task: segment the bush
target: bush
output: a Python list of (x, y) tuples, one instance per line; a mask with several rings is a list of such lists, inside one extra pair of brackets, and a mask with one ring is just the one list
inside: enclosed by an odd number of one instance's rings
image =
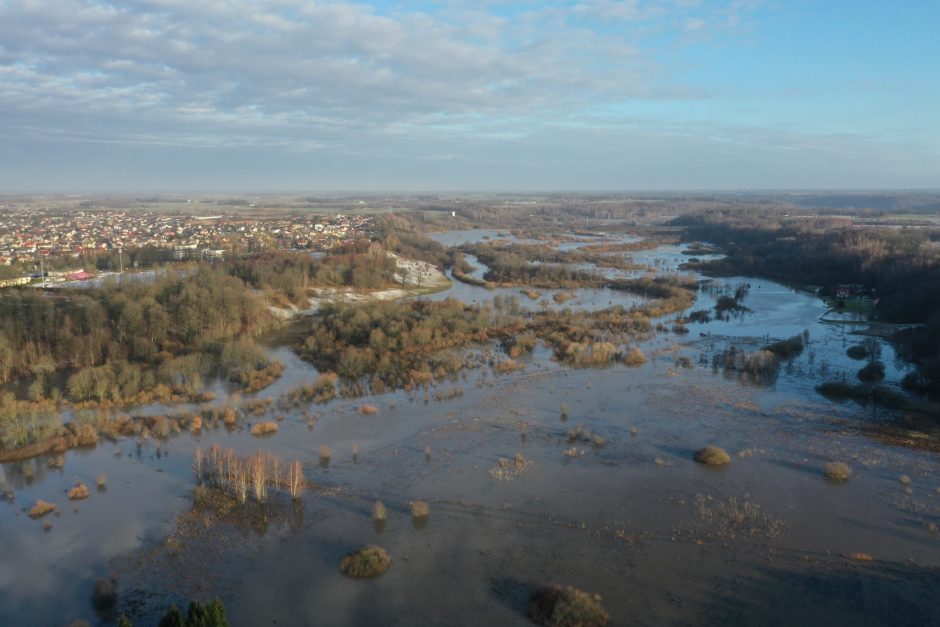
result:
[(28, 515), (32, 518), (39, 518), (55, 510), (57, 506), (54, 504), (38, 499), (30, 510)]
[(410, 509), (411, 513), (414, 518), (425, 518), (429, 516), (429, 506), (426, 501), (421, 500), (418, 500), (410, 502)]
[(89, 488), (84, 484), (79, 483), (69, 490), (67, 494), (68, 498), (72, 500), (76, 500), (88, 498), (90, 494)]
[(380, 547), (371, 545), (346, 555), (340, 562), (340, 572), (347, 576), (357, 578), (371, 578), (379, 576), (386, 572), (391, 564), (391, 559), (388, 553)]
[(833, 482), (843, 482), (848, 480), (853, 474), (851, 469), (847, 464), (840, 462), (829, 462), (824, 465), (824, 472), (826, 477)]
[(278, 428), (278, 422), (272, 421), (263, 422), (257, 423), (252, 426), (250, 431), (253, 436), (261, 436), (271, 434), (277, 432)]
[(535, 623), (548, 627), (601, 627), (608, 624), (610, 617), (600, 603), (601, 598), (597, 595), (593, 595), (569, 586), (548, 585), (537, 590), (532, 596), (529, 611), (529, 616)]
[(695, 461), (710, 466), (724, 466), (730, 464), (731, 459), (727, 452), (718, 447), (712, 446), (707, 446), (695, 452), (694, 457)]
[(374, 505), (373, 512), (373, 520), (378, 521), (383, 521), (386, 519), (387, 515), (386, 509), (383, 503), (379, 500), (377, 500)]

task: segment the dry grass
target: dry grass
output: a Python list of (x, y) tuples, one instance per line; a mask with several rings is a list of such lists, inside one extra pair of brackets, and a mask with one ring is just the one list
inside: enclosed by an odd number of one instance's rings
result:
[(365, 403), (359, 408), (359, 412), (364, 415), (371, 415), (377, 413), (379, 410), (377, 406), (371, 404)]
[(862, 552), (853, 552), (846, 555), (847, 558), (856, 561), (869, 562), (873, 561), (873, 557), (870, 554)]
[(54, 504), (38, 499), (29, 512), (29, 516), (34, 519), (39, 518), (55, 510), (57, 506)]
[(850, 467), (846, 464), (842, 462), (829, 462), (824, 465), (824, 474), (830, 481), (837, 482), (842, 482), (846, 481), (851, 477), (853, 473)]
[(730, 464), (731, 459), (727, 452), (719, 447), (711, 446), (707, 446), (695, 452), (694, 457), (695, 461), (710, 466), (720, 467)]
[(430, 509), (428, 503), (422, 500), (417, 500), (409, 502), (412, 517), (417, 518), (425, 518), (429, 516)]
[(222, 417), (225, 424), (230, 426), (235, 424), (237, 417), (235, 410), (231, 407), (226, 407), (223, 411)]
[(84, 484), (80, 483), (70, 489), (67, 493), (67, 497), (72, 500), (78, 500), (87, 498), (90, 496), (90, 492), (88, 486)]
[(319, 448), (319, 457), (321, 462), (326, 463), (330, 462), (331, 456), (331, 451), (330, 447), (322, 443)]
[(570, 300), (577, 298), (575, 294), (560, 292), (556, 292), (551, 298), (558, 304), (562, 304)]
[(276, 433), (278, 430), (278, 424), (274, 421), (258, 422), (252, 426), (250, 431), (253, 436), (261, 436)]
[(609, 623), (610, 617), (601, 604), (600, 595), (593, 595), (569, 586), (561, 586), (552, 584), (541, 588), (532, 595), (529, 610), (529, 616), (535, 623), (548, 627), (601, 627)]
[(380, 547), (374, 545), (370, 545), (346, 555), (340, 562), (340, 572), (347, 576), (357, 578), (370, 578), (379, 576), (386, 572), (391, 565), (392, 561), (388, 553)]
[(203, 424), (203, 419), (201, 415), (197, 414), (193, 418), (190, 425), (191, 431), (195, 432), (197, 433), (201, 431)]
[(385, 507), (383, 503), (379, 500), (377, 500), (374, 505), (373, 510), (373, 515), (372, 517), (374, 521), (382, 521), (386, 520), (387, 516), (387, 512)]

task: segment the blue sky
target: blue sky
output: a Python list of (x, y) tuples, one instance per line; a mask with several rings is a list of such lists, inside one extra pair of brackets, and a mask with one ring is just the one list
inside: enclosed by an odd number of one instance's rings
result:
[(940, 188), (940, 1), (916, 0), (894, 3), (865, 0), (628, 0), (503, 2), (499, 0), (355, 3), (287, 0), (143, 0), (111, 3), (93, 0), (0, 0), (0, 192), (127, 191), (436, 191)]

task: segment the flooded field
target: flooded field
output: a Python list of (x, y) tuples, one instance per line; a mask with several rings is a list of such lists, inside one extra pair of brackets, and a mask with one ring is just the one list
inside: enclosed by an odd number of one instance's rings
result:
[[(0, 476), (0, 624), (65, 625), (76, 619), (108, 623), (120, 612), (148, 625), (170, 604), (221, 597), (233, 625), (529, 624), (525, 611), (533, 588), (552, 581), (600, 594), (614, 625), (816, 624), (915, 625), (940, 624), (936, 587), (940, 568), (940, 427), (910, 421), (879, 407), (829, 401), (814, 390), (823, 380), (853, 381), (862, 363), (846, 355), (866, 326), (822, 319), (827, 309), (817, 296), (754, 277), (720, 278), (701, 291), (692, 310), (713, 309), (718, 297), (748, 285), (742, 312), (688, 327), (688, 333), (662, 332), (640, 346), (649, 359), (643, 366), (577, 369), (562, 366), (541, 346), (523, 360), (526, 369), (502, 375), (482, 367), (424, 389), (291, 408), (272, 408), (233, 427), (149, 438), (122, 438), (48, 458), (3, 464)], [(282, 491), (260, 503), (222, 504), (201, 498), (193, 471), (194, 452), (216, 445), (244, 456), (264, 451), (302, 463), (308, 488), (297, 502)], [(559, 305), (550, 289), (534, 300), (513, 289), (489, 289), (455, 282), (450, 290), (423, 297), (481, 303), (499, 296), (517, 297), (524, 308), (598, 309), (637, 304), (643, 298), (605, 290), (565, 290), (576, 297)], [(730, 346), (750, 351), (799, 334), (807, 341), (803, 352), (785, 362), (775, 379), (757, 385), (714, 365)], [(389, 572), (364, 582), (339, 574), (340, 557), (368, 543), (381, 545), (393, 558)], [(271, 347), (287, 368), (281, 379), (255, 396), (276, 399), (318, 373), (285, 347)], [(678, 245), (630, 254), (636, 261), (673, 273), (687, 256)], [(94, 609), (90, 594), (97, 579), (115, 578), (120, 598), (116, 610)], [(877, 338), (888, 385), (896, 386), (910, 367)], [(693, 453), (707, 444), (727, 450), (731, 464), (717, 469), (693, 461)], [(436, 235), (446, 245), (502, 237), (499, 231), (465, 231)], [(836, 484), (823, 474), (827, 462), (845, 462), (853, 476)], [(58, 505), (55, 512), (35, 521), (26, 512), (38, 498)], [(251, 436), (250, 426), (263, 420), (277, 420), (278, 432), (264, 437)], [(65, 494), (79, 481), (93, 487), (89, 498), (70, 501)], [(412, 517), (409, 503), (421, 499), (430, 507), (427, 517)], [(141, 415), (179, 411), (181, 406), (134, 408)], [(372, 521), (376, 499), (387, 508), (387, 520)], [(226, 386), (216, 384), (214, 405), (228, 402)]]

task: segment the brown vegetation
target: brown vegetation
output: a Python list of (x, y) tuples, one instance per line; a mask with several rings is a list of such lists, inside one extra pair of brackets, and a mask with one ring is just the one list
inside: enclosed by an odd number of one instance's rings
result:
[(694, 457), (695, 461), (710, 466), (725, 466), (731, 463), (731, 459), (727, 452), (719, 447), (711, 446), (707, 446), (695, 452)]
[(392, 560), (387, 552), (379, 546), (370, 545), (346, 555), (340, 562), (340, 572), (347, 576), (355, 578), (371, 578), (379, 576), (386, 572), (391, 565)]
[(268, 421), (264, 422), (256, 423), (250, 428), (250, 433), (255, 436), (260, 436), (272, 434), (278, 432), (278, 425), (276, 421)]
[(57, 505), (38, 499), (29, 511), (29, 516), (32, 518), (39, 518), (55, 510)]
[(84, 484), (80, 483), (74, 486), (67, 492), (67, 497), (72, 500), (78, 500), (87, 498), (90, 496), (90, 492), (88, 486)]
[(609, 623), (610, 617), (601, 604), (600, 596), (587, 593), (570, 586), (548, 585), (537, 590), (530, 599), (529, 616), (535, 623), (548, 627), (601, 627)]
[(848, 480), (853, 475), (851, 468), (846, 464), (842, 462), (829, 462), (824, 465), (824, 474), (830, 481), (837, 482), (843, 482)]
[(422, 500), (416, 500), (409, 503), (409, 504), (412, 517), (417, 518), (425, 518), (429, 516), (430, 509), (428, 503)]

